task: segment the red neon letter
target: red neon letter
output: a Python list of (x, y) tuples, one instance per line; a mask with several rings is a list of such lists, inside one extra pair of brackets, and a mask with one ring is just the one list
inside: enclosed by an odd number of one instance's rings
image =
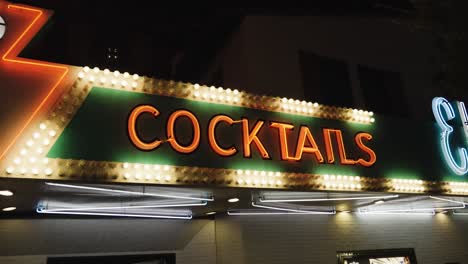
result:
[(287, 130), (291, 130), (295, 127), (294, 126), (289, 124), (277, 122), (270, 122), (270, 127), (279, 129), (278, 130), (280, 143), (281, 155), (281, 159), (284, 160), (295, 160), (295, 158), (289, 156), (288, 144), (287, 139)]
[(159, 111), (154, 107), (150, 105), (141, 105), (134, 108), (131, 113), (129, 117), (127, 122), (128, 132), (131, 142), (139, 149), (148, 151), (157, 148), (162, 142), (156, 139), (152, 142), (148, 143), (142, 141), (139, 137), (136, 131), (136, 122), (139, 115), (145, 113), (149, 113), (155, 117), (159, 115)]
[(369, 140), (373, 139), (371, 134), (362, 132), (355, 135), (355, 141), (359, 148), (365, 152), (369, 155), (369, 160), (367, 161), (361, 158), (358, 159), (357, 163), (361, 164), (362, 166), (369, 167), (376, 163), (376, 155), (374, 151), (368, 147), (363, 144), (362, 140), (363, 138), (369, 141)]
[(235, 122), (228, 116), (222, 115), (218, 115), (216, 116), (210, 120), (208, 130), (208, 138), (210, 146), (215, 152), (216, 153), (221, 156), (230, 156), (234, 155), (237, 151), (238, 150), (234, 147), (230, 147), (229, 149), (225, 149), (219, 146), (216, 140), (215, 133), (216, 125), (220, 122), (225, 122), (229, 125), (231, 125)]
[(323, 129), (325, 145), (328, 159), (328, 163), (334, 163), (334, 157), (332, 144), (331, 139), (331, 132), (335, 133), (338, 146), (339, 153), (340, 159), (340, 163), (344, 165), (353, 165), (357, 163), (357, 161), (350, 159), (347, 158), (343, 140), (341, 130), (335, 129)]
[[(300, 130), (296, 149), (295, 160), (299, 160), (302, 158), (302, 154), (305, 153), (310, 153), (315, 155), (316, 159), (319, 163), (323, 163), (324, 160), (322, 155), (308, 127), (306, 126), (301, 126)], [(306, 142), (306, 138), (310, 146), (309, 147), (305, 147)]]
[[(199, 123), (197, 119), (194, 114), (186, 110), (177, 110), (171, 114), (168, 120), (167, 127), (167, 133), (168, 141), (173, 149), (181, 153), (190, 153), (194, 151), (199, 146), (200, 140), (200, 128)], [(187, 117), (191, 122), (193, 129), (193, 136), (192, 143), (187, 146), (183, 146), (178, 143), (174, 131), (174, 127), (175, 121), (180, 117)]]
[(253, 130), (249, 132), (249, 126), (248, 119), (244, 118), (242, 118), (242, 125), (243, 145), (244, 157), (249, 158), (251, 157), (251, 150), (250, 146), (253, 142), (261, 154), (263, 159), (268, 159), (270, 158), (269, 154), (257, 136), (257, 135), (264, 123), (265, 122), (260, 120), (255, 123)]

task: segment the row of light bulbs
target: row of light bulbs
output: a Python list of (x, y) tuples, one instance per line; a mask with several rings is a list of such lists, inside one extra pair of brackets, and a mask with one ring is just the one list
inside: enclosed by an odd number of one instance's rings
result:
[(315, 103), (297, 100), (285, 98), (281, 98), (281, 107), (284, 111), (297, 113), (302, 114), (312, 114), (319, 108), (319, 104), (315, 102)]
[(49, 146), (51, 142), (56, 135), (56, 131), (52, 129), (47, 129), (47, 125), (44, 123), (40, 123), (38, 129), (38, 130), (32, 133), (31, 138), (27, 140), (24, 147), (19, 150), (19, 155), (14, 158), (12, 164), (6, 168), (6, 174), (20, 174), (22, 175), (29, 174), (36, 176), (41, 175), (51, 176), (54, 170), (49, 165), (49, 158), (43, 158), (44, 154)]
[(354, 176), (340, 175), (330, 175), (326, 174), (322, 176), (325, 181), (329, 181), (329, 180), (333, 181), (337, 180), (338, 181), (354, 181), (358, 182), (362, 179), (358, 176)]
[(422, 180), (410, 179), (392, 179), (392, 187), (395, 191), (404, 192), (424, 192), (426, 189), (422, 186), (424, 182)]
[(362, 185), (360, 183), (361, 179), (362, 178), (358, 176), (338, 175), (332, 175), (326, 174), (322, 176), (323, 180), (323, 186), (327, 189), (353, 190), (358, 190), (362, 189)]
[(450, 188), (450, 192), (452, 193), (463, 194), (468, 194), (468, 182), (448, 182)]
[(193, 97), (196, 99), (203, 99), (207, 101), (214, 101), (223, 103), (227, 103), (236, 104), (240, 103), (241, 93), (237, 89), (231, 90), (230, 88), (224, 89), (221, 87), (217, 88), (213, 86), (208, 87), (206, 86), (201, 86), (198, 84), (193, 84)]
[(467, 194), (468, 194), (468, 188), (451, 188), (450, 191), (452, 193)]
[(374, 123), (375, 122), (375, 118), (371, 117), (375, 114), (373, 112), (369, 111), (354, 109), (349, 112), (353, 121), (370, 123)]
[(164, 181), (168, 182), (172, 180), (171, 171), (171, 167), (167, 165), (162, 165), (154, 164), (156, 165), (145, 164), (133, 163), (135, 164), (124, 163), (122, 164), (123, 172), (123, 177), (128, 180), (129, 179), (144, 180), (142, 179), (149, 180)]
[(468, 182), (449, 182), (449, 185), (452, 186), (464, 186), (468, 188)]
[(278, 177), (282, 176), (280, 172), (252, 170), (242, 170), (240, 169), (236, 171), (237, 178), (236, 183), (240, 185), (244, 185), (265, 186), (281, 186), (283, 183)]
[[(103, 85), (109, 84), (114, 87), (119, 87), (123, 89), (130, 87), (134, 89), (138, 87), (138, 81), (140, 77), (138, 74), (131, 75), (127, 72), (122, 74), (118, 71), (111, 72), (109, 69), (105, 69), (101, 72), (104, 73), (98, 78), (97, 74), (102, 71), (97, 67), (91, 68), (87, 66), (78, 74), (78, 79), (87, 81), (91, 83), (97, 83)], [(242, 105), (242, 93), (236, 89), (225, 89), (221, 87), (207, 86), (202, 86), (198, 84), (192, 84), (192, 98), (198, 100), (236, 105)], [(281, 98), (279, 102), (281, 110), (287, 112), (291, 112), (295, 114), (308, 115), (315, 115), (321, 106), (316, 101), (315, 103), (285, 98)], [(365, 123), (372, 123), (376, 121), (373, 117), (373, 112), (355, 109), (352, 109), (347, 112), (350, 116), (350, 121)]]
[(87, 65), (82, 71), (78, 73), (78, 79), (90, 82), (91, 83), (97, 83), (103, 85), (108, 84), (108, 83), (115, 87), (119, 86), (124, 89), (129, 87), (136, 89), (138, 85), (137, 81), (141, 77), (137, 74), (130, 75), (128, 72), (122, 74), (117, 70), (112, 72), (108, 69), (105, 69), (101, 72), (103, 73), (99, 79), (97, 75), (102, 71), (97, 67), (90, 69)]

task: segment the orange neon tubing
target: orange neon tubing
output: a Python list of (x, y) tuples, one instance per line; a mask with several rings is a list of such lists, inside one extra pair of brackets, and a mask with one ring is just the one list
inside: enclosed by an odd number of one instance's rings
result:
[(278, 122), (271, 122), (269, 127), (276, 128), (277, 128), (278, 132), (279, 139), (280, 145), (281, 159), (285, 161), (293, 160), (297, 160), (293, 157), (289, 157), (289, 151), (287, 137), (287, 131), (293, 130), (294, 126), (290, 124)]
[[(180, 153), (188, 154), (191, 153), (197, 149), (200, 143), (200, 126), (198, 120), (194, 114), (187, 110), (177, 110), (170, 115), (167, 122), (167, 134), (168, 140), (167, 140), (173, 149)], [(192, 143), (187, 146), (180, 145), (177, 141), (175, 134), (175, 121), (180, 117), (187, 117), (192, 124), (193, 128), (193, 136)]]
[(237, 153), (237, 149), (233, 146), (232, 145), (229, 149), (225, 149), (220, 146), (217, 142), (215, 133), (216, 127), (219, 122), (224, 122), (231, 126), (234, 124), (234, 120), (228, 116), (224, 115), (217, 115), (212, 119), (210, 120), (208, 130), (208, 138), (209, 144), (213, 151), (217, 154), (221, 156), (226, 157), (231, 156)]
[[(302, 154), (305, 153), (314, 154), (316, 158), (316, 159), (319, 163), (323, 163), (324, 159), (309, 128), (306, 126), (301, 126), (298, 138), (295, 156), (295, 160), (301, 160), (302, 158)], [(306, 141), (306, 139), (311, 146), (307, 147), (305, 147)]]
[(362, 143), (362, 137), (368, 141), (372, 140), (372, 135), (368, 133), (362, 132), (357, 134), (356, 133), (355, 140), (356, 143), (360, 149), (369, 155), (369, 159), (368, 161), (361, 158), (358, 159), (357, 163), (358, 163), (363, 166), (368, 167), (372, 166), (376, 162), (377, 158), (376, 154), (372, 149)]
[(133, 109), (128, 119), (128, 125), (127, 123), (128, 133), (131, 141), (138, 149), (148, 151), (152, 150), (158, 147), (161, 143), (161, 141), (156, 139), (152, 142), (148, 143), (141, 140), (138, 135), (136, 129), (136, 123), (139, 116), (144, 113), (148, 113), (155, 117), (159, 116), (159, 111), (154, 107), (150, 105), (141, 105)]
[(7, 58), (20, 41), (23, 39), (33, 26), (43, 14), (43, 10), (33, 8), (25, 7), (17, 5), (9, 4), (7, 8), (11, 8), (18, 9), (28, 11), (36, 13), (35, 17), (18, 38), (7, 51), (2, 57), (3, 61), (11, 63), (16, 63), (30, 65), (45, 67), (59, 69), (63, 70), (62, 74), (54, 85), (50, 89), (45, 97), (38, 106), (33, 112), (24, 125), (16, 135), (12, 141), (7, 146), (3, 152), (0, 156), (0, 161), (17, 140), (19, 137), (28, 126), (51, 95), (55, 90), (61, 82), (68, 72), (68, 67), (60, 65), (53, 64), (41, 62), (35, 62), (31, 60), (24, 59), (18, 58)]

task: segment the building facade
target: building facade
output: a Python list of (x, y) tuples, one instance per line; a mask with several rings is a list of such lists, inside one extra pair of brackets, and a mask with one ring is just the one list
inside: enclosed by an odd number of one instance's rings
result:
[(468, 184), (466, 148), (467, 116), (462, 103), (467, 94), (446, 100), (444, 90), (431, 82), (437, 66), (430, 61), (435, 52), (428, 34), (413, 31), (389, 19), (338, 17), (247, 17), (227, 45), (218, 55), (206, 77), (207, 85), (168, 81), (96, 67), (81, 67), (36, 61), (19, 57), (19, 52), (47, 21), (51, 14), (49, 10), (1, 2), (0, 11), (8, 26), (1, 44), (0, 86), (6, 95), (0, 116), (2, 120), (0, 202), (4, 210), (0, 224), (0, 263), (340, 263), (344, 264), (417, 263), (467, 263), (468, 227)]

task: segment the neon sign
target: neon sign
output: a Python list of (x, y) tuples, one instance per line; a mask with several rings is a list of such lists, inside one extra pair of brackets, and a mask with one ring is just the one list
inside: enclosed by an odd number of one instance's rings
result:
[[(432, 102), (432, 108), (435, 118), (440, 129), (440, 140), (442, 152), (446, 163), (453, 172), (458, 175), (465, 175), (468, 171), (468, 158), (467, 149), (463, 147), (456, 147), (456, 154), (459, 160), (456, 160), (450, 146), (450, 136), (455, 129), (447, 122), (456, 118), (454, 109), (447, 99), (440, 97), (435, 97)], [(465, 132), (465, 136), (468, 136), (467, 130), (468, 128), (468, 119), (466, 109), (462, 102), (457, 102), (458, 108)]]
[(6, 24), (4, 19), (0, 16), (0, 39), (2, 39), (5, 34), (6, 30)]
[[(259, 120), (253, 122), (244, 116), (239, 120), (234, 120), (225, 114), (217, 114), (208, 121), (207, 130), (209, 148), (220, 157), (229, 157), (241, 152), (244, 158), (252, 158), (252, 152), (257, 151), (263, 160), (271, 160), (273, 156), (277, 156), (284, 161), (301, 161), (304, 155), (311, 154), (315, 161), (320, 164), (331, 164), (335, 163), (332, 138), (334, 138), (338, 150), (340, 165), (360, 165), (366, 168), (374, 165), (377, 159), (376, 153), (364, 143), (372, 140), (372, 135), (365, 132), (359, 132), (355, 134), (354, 139), (356, 145), (360, 152), (360, 157), (354, 159), (347, 157), (343, 136), (343, 132), (339, 129), (322, 128), (322, 135), (324, 140), (325, 150), (323, 155), (309, 127), (305, 125), (299, 126), (299, 133), (295, 142), (296, 147), (292, 153), (288, 147), (291, 143), (288, 137), (288, 132), (294, 129), (294, 125), (280, 122)], [(167, 142), (174, 151), (183, 154), (191, 154), (201, 145), (201, 127), (200, 122), (196, 115), (189, 110), (179, 109), (172, 112), (167, 119), (166, 126), (166, 133), (167, 139), (163, 140), (156, 138), (150, 142), (146, 142), (140, 138), (137, 127), (137, 120), (143, 114), (149, 114), (155, 119), (160, 115), (160, 111), (152, 105), (140, 105), (133, 108), (127, 120), (127, 130), (131, 143), (138, 149), (144, 151), (153, 151), (160, 147), (162, 143)], [(238, 133), (242, 136), (240, 146), (231, 145), (227, 147), (220, 144), (216, 135), (216, 128), (221, 125), (227, 125), (233, 130), (237, 124)], [(261, 129), (270, 129), (276, 133), (280, 149), (278, 155), (273, 155), (260, 135)], [(176, 122), (184, 122), (188, 121), (193, 132), (189, 144), (185, 146), (176, 138)]]

